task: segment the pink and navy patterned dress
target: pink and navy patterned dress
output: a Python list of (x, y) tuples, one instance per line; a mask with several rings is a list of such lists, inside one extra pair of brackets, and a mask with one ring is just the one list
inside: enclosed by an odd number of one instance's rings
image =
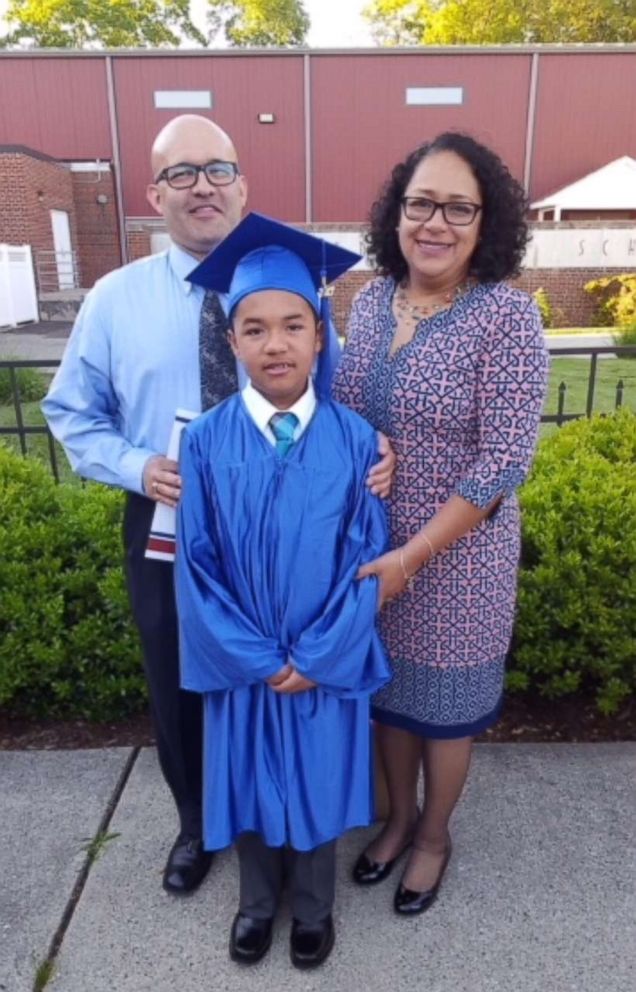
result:
[(479, 284), (445, 310), (419, 323), (412, 341), (388, 356), (395, 330), (392, 303), (395, 284), (391, 278), (375, 278), (362, 289), (353, 303), (346, 346), (334, 383), (334, 398), (353, 408), (389, 437), (397, 455), (396, 475), (388, 509), (392, 546), (402, 545), (423, 526), (453, 493), (482, 508), (501, 495), (502, 499), (491, 516), (431, 560), (417, 575), (410, 589), (383, 608), (379, 626), (392, 662), (393, 680), (374, 697), (374, 719), (429, 737), (454, 738), (476, 734), (496, 721), (501, 704), (505, 661), (512, 632), (520, 542), (519, 511), (515, 490), (527, 474), (536, 440), (547, 375), (547, 356), (539, 314), (530, 296), (505, 284)]

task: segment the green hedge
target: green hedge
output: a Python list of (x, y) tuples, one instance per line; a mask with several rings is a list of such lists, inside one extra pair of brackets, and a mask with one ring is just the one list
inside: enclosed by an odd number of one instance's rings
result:
[(84, 717), (93, 720), (118, 718), (141, 708), (146, 695), (136, 634), (131, 621), (122, 573), (121, 522), (123, 501), (120, 493), (93, 484), (85, 488), (55, 483), (46, 467), (34, 459), (25, 459), (0, 445), (0, 706), (17, 716)]
[(523, 547), (515, 641), (508, 683), (511, 689), (536, 691), (553, 698), (580, 690), (595, 693), (599, 710), (607, 714), (616, 711), (622, 700), (633, 693), (636, 680), (636, 415), (625, 408), (609, 416), (577, 421), (565, 426), (540, 444), (531, 474), (521, 493), (523, 516)]
[[(34, 368), (28, 367), (14, 369), (14, 375), (21, 402), (36, 401), (42, 399), (46, 393), (49, 380)], [(12, 376), (9, 368), (0, 368), (0, 405), (5, 405), (13, 402)], [(11, 360), (11, 356), (4, 356), (4, 360)]]
[[(510, 689), (556, 697), (579, 691), (595, 693), (600, 711), (611, 714), (634, 689), (636, 670), (636, 414), (623, 409), (612, 415), (570, 424), (541, 442), (532, 472), (521, 494), (523, 513), (523, 549), (515, 639), (508, 679)], [(130, 617), (121, 567), (121, 494), (99, 486), (55, 485), (46, 468), (35, 460), (23, 459), (0, 445), (0, 705), (16, 716), (84, 717), (91, 719), (117, 719), (141, 708), (146, 697), (137, 638)]]

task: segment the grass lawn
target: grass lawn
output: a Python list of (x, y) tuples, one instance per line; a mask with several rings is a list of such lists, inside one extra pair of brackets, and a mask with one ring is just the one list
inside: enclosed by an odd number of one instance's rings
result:
[[(565, 381), (566, 389), (564, 413), (584, 413), (586, 406), (590, 361), (586, 358), (557, 357), (552, 360), (547, 401), (544, 412), (548, 414), (556, 414), (558, 407), (558, 386)], [(597, 363), (597, 371), (594, 401), (594, 412), (608, 412), (614, 409), (616, 404), (616, 387), (619, 380), (623, 381), (623, 405), (636, 411), (636, 359), (624, 359), (600, 358)], [(34, 435), (26, 438), (28, 454), (49, 462), (49, 447), (47, 436)], [(22, 405), (24, 423), (29, 426), (44, 425), (44, 419), (37, 402), (27, 402)], [(66, 481), (80, 482), (70, 469), (62, 448), (55, 442), (59, 477)], [(15, 427), (16, 423), (13, 405), (0, 405), (0, 426)], [(1, 441), (19, 451), (19, 440), (17, 436), (0, 435)], [(542, 434), (547, 434), (558, 428), (554, 425), (543, 425)]]
[[(555, 414), (558, 408), (558, 387), (562, 381), (566, 386), (564, 413), (577, 413), (584, 412), (586, 407), (590, 366), (590, 360), (585, 357), (556, 357), (551, 360), (551, 368), (548, 395), (544, 413)], [(636, 410), (636, 359), (624, 359), (598, 358), (597, 365), (593, 410), (597, 412), (607, 412), (613, 410), (616, 404), (616, 388), (620, 379), (624, 383), (622, 404)]]

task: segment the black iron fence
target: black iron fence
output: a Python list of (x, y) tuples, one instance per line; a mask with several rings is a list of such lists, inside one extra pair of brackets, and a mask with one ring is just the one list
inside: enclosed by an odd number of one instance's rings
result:
[(30, 454), (27, 438), (37, 436), (45, 438), (49, 464), (56, 480), (60, 479), (56, 443), (42, 416), (39, 424), (25, 424), (24, 407), (27, 401), (23, 395), (27, 390), (21, 386), (18, 371), (25, 369), (39, 372), (54, 371), (60, 364), (60, 360), (40, 360), (13, 359), (9, 360), (0, 360), (0, 376), (8, 378), (10, 402), (5, 406), (13, 408), (15, 420), (13, 425), (0, 423), (0, 438), (7, 435), (17, 437), (20, 450), (24, 456)]
[[(568, 385), (564, 380), (559, 383), (557, 395), (557, 412), (553, 414), (544, 414), (541, 419), (542, 423), (555, 423), (559, 426), (569, 421), (591, 416), (593, 412), (598, 378), (598, 360), (609, 356), (619, 358), (636, 358), (636, 345), (609, 346), (587, 347), (566, 346), (550, 349), (550, 358), (569, 357), (590, 358), (586, 395), (585, 410), (576, 412), (566, 412)], [(614, 408), (618, 409), (623, 403), (625, 388), (624, 378), (619, 377), (615, 383)]]
[[(13, 411), (13, 423), (9, 424), (0, 421), (0, 436), (16, 436), (21, 453), (26, 456), (31, 453), (28, 438), (39, 437), (45, 439), (44, 445), (40, 444), (38, 452), (40, 456), (45, 452), (52, 471), (58, 482), (60, 478), (57, 444), (41, 416), (38, 423), (25, 423), (25, 407), (27, 402), (20, 385), (19, 370), (28, 369), (45, 373), (54, 371), (59, 365), (59, 360), (44, 360), (9, 359), (0, 361), (0, 377), (8, 377), (8, 402), (0, 403), (0, 411)], [(542, 415), (542, 423), (560, 425), (573, 420), (591, 416), (594, 409), (598, 381), (599, 359), (606, 360), (605, 356), (614, 356), (618, 358), (636, 358), (636, 345), (624, 346), (609, 346), (592, 347), (561, 347), (550, 350), (551, 359), (567, 357), (589, 358), (589, 363), (584, 410), (567, 411), (568, 385), (564, 380), (559, 383), (557, 391), (557, 412)], [(617, 409), (623, 404), (626, 388), (624, 378), (619, 375), (614, 386), (613, 407)], [(636, 393), (636, 379), (631, 390)], [(636, 376), (636, 360), (634, 366), (634, 376)]]

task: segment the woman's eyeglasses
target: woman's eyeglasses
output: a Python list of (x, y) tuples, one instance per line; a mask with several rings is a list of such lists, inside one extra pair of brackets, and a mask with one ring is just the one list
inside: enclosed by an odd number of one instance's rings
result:
[(403, 196), (400, 201), (404, 215), (407, 219), (418, 222), (426, 222), (432, 219), (439, 208), (446, 223), (453, 226), (468, 226), (474, 221), (478, 213), (484, 208), (480, 205), (465, 201), (455, 201), (441, 202), (422, 197)]

